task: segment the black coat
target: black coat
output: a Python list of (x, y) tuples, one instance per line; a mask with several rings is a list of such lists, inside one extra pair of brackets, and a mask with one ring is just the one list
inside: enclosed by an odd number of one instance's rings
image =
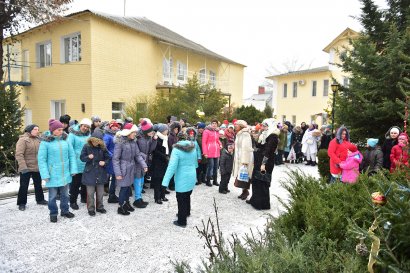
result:
[(151, 175), (154, 178), (160, 178), (162, 179), (165, 175), (166, 170), (168, 166), (169, 159), (169, 155), (166, 154), (166, 150), (163, 146), (163, 140), (159, 138), (157, 140), (157, 144), (155, 150), (153, 151), (153, 155), (151, 167), (152, 172)]
[[(85, 168), (82, 177), (82, 184), (92, 186), (99, 184), (104, 184), (108, 182), (108, 174), (105, 167), (109, 164), (111, 159), (108, 151), (105, 147), (104, 142), (101, 140), (102, 145), (94, 146), (95, 142), (91, 141), (95, 138), (90, 138), (83, 148), (80, 157), (81, 161), (86, 162)], [(99, 163), (100, 161), (104, 161), (105, 165), (100, 167)], [(91, 153), (94, 156), (92, 160), (88, 157)]]
[(331, 135), (329, 135), (323, 134), (321, 138), (319, 149), (319, 150), (321, 149), (325, 149), (327, 150), (329, 146), (329, 144), (331, 140)]
[(390, 156), (393, 146), (397, 145), (398, 143), (397, 139), (386, 139), (382, 147), (383, 157), (383, 168), (390, 170), (391, 161), (390, 160)]
[(254, 172), (256, 171), (260, 171), (260, 168), (262, 164), (264, 157), (267, 157), (267, 161), (265, 165), (266, 172), (270, 174), (272, 173), (274, 166), (274, 164), (275, 152), (278, 145), (278, 136), (274, 134), (270, 134), (266, 139), (265, 144), (256, 143), (256, 148), (254, 154)]
[(234, 158), (233, 154), (231, 154), (225, 149), (223, 149), (222, 152), (220, 159), (220, 171), (221, 175), (230, 174), (232, 173), (233, 168), (233, 164)]

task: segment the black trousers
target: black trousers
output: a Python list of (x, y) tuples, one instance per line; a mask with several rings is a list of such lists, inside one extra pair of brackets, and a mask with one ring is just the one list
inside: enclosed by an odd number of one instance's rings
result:
[(188, 192), (176, 192), (176, 196), (178, 204), (178, 223), (181, 225), (186, 225), (187, 223), (187, 218), (190, 214), (191, 206), (191, 201), (190, 197), (192, 193), (192, 190)]
[(199, 162), (198, 167), (196, 170), (197, 174), (197, 178), (198, 182), (205, 183), (206, 181), (206, 175), (207, 167), (207, 163), (203, 164), (204, 163), (200, 163)]
[(43, 201), (44, 200), (44, 196), (42, 187), (41, 182), (41, 177), (39, 172), (28, 172), (24, 174), (20, 173), (20, 184), (17, 201), (17, 205), (26, 205), (27, 203), (27, 196), (30, 179), (31, 178), (33, 179), (35, 191), (35, 197), (37, 202)]
[(232, 173), (229, 173), (225, 174), (221, 174), (221, 179), (219, 189), (219, 191), (228, 190), (228, 185), (230, 180), (231, 174)]
[[(81, 200), (86, 200), (87, 192), (86, 193), (86, 188), (83, 184), (82, 186), (82, 173), (81, 173), (74, 175), (70, 186), (70, 192), (69, 190), (70, 196), (70, 204), (77, 203), (77, 199), (79, 194), (81, 193)], [(81, 191), (80, 189), (81, 187)]]
[(160, 177), (151, 177), (151, 184), (153, 185), (154, 189), (154, 198), (155, 200), (159, 200), (163, 198), (165, 198), (165, 189), (162, 185), (162, 178)]

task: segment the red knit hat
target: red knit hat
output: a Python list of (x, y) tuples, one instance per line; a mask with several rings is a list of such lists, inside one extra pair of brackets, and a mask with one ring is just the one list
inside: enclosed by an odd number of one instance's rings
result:
[(229, 121), (227, 120), (225, 120), (224, 119), (223, 124), (228, 125), (229, 123)]
[(52, 131), (62, 128), (64, 128), (62, 123), (58, 120), (54, 119), (50, 119), (49, 122), (49, 128), (50, 132), (54, 132)]
[(110, 130), (113, 126), (114, 127), (120, 128), (120, 125), (114, 120), (112, 120), (109, 124), (109, 125)]
[(140, 127), (143, 133), (146, 134), (147, 134), (153, 131), (153, 125), (149, 122), (147, 120), (143, 120), (140, 125)]
[(133, 124), (132, 123), (128, 123), (124, 125), (123, 130), (130, 130), (132, 128)]

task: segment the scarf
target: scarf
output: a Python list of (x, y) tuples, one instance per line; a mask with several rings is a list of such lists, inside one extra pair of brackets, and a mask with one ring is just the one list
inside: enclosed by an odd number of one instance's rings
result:
[(166, 155), (169, 155), (168, 139), (168, 135), (164, 135), (158, 131), (157, 134), (158, 137), (162, 140), (163, 140), (162, 146), (165, 147), (166, 151)]

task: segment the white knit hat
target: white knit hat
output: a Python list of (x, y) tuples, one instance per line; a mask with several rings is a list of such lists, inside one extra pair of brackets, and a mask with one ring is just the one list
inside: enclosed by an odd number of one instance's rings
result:
[(92, 123), (92, 122), (91, 120), (87, 118), (83, 118), (80, 122), (80, 124), (79, 122), (80, 126), (82, 125), (86, 125), (90, 127), (91, 127)]
[(129, 129), (124, 129), (118, 132), (117, 134), (123, 136), (127, 136), (131, 134), (132, 132), (136, 132), (138, 131), (138, 127), (135, 125), (131, 125), (133, 126)]

